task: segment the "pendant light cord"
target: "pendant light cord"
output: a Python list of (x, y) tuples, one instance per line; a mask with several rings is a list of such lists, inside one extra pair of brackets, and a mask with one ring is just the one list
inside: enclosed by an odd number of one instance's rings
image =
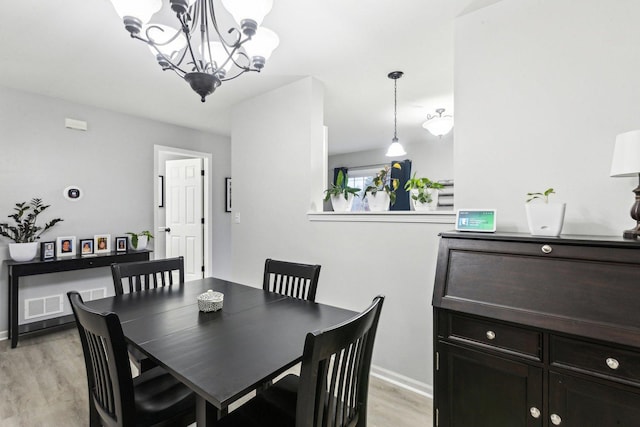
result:
[(394, 137), (393, 141), (397, 140), (397, 79), (394, 79)]

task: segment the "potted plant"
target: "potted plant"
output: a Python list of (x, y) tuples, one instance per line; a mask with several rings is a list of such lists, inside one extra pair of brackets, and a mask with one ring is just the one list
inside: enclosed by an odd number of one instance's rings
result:
[[(390, 205), (395, 204), (396, 196), (396, 191), (399, 186), (399, 180), (391, 177), (391, 167), (387, 165), (373, 178), (372, 185), (369, 185), (365, 190), (365, 195), (368, 201), (370, 211), (376, 212), (389, 210)], [(401, 169), (401, 165), (398, 163), (393, 163), (392, 168)]]
[(325, 192), (326, 194), (324, 200), (326, 201), (331, 200), (332, 207), (335, 212), (346, 212), (350, 211), (355, 197), (359, 197), (357, 193), (362, 189), (350, 187), (347, 185), (348, 179), (345, 173), (341, 170), (339, 170), (335, 184), (331, 184), (329, 188)]
[(412, 177), (405, 183), (405, 190), (409, 191), (415, 211), (426, 211), (433, 210), (437, 207), (438, 199), (438, 190), (445, 188), (442, 184), (432, 181), (428, 178), (424, 177), (420, 178), (416, 178), (416, 173), (414, 173)]
[(549, 188), (543, 192), (527, 193), (528, 198), (525, 205), (529, 229), (531, 234), (537, 236), (559, 236), (562, 230), (566, 205), (565, 203), (549, 203), (549, 196), (556, 193), (553, 188)]
[(41, 227), (36, 224), (39, 215), (51, 206), (42, 204), (42, 200), (38, 198), (34, 198), (29, 202), (16, 203), (14, 209), (15, 213), (7, 216), (13, 219), (16, 225), (10, 225), (7, 223), (0, 223), (0, 235), (12, 240), (14, 243), (9, 243), (9, 252), (12, 259), (19, 262), (29, 261), (36, 256), (38, 244), (36, 240), (40, 239), (40, 235), (55, 225), (63, 220), (59, 218), (53, 219)]
[(147, 230), (138, 233), (130, 232), (126, 232), (129, 236), (129, 247), (135, 250), (143, 250), (147, 248), (148, 243), (154, 236)]

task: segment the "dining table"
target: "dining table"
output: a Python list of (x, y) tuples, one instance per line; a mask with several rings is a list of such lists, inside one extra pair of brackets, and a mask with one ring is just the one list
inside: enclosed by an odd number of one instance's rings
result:
[[(206, 278), (179, 284), (85, 302), (89, 307), (102, 312), (114, 312), (119, 316), (125, 339), (195, 392), (197, 426), (214, 426), (226, 412), (230, 404), (278, 376), (301, 361), (306, 333), (324, 329), (349, 319), (358, 313), (350, 310), (289, 297), (254, 287), (216, 278)], [(209, 290), (220, 292), (224, 295), (222, 310), (208, 312), (199, 311), (197, 296)]]

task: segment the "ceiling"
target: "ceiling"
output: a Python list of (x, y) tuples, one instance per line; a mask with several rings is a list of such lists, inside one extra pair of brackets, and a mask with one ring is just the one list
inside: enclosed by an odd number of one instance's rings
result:
[(307, 76), (314, 76), (325, 85), (325, 123), (329, 129), (329, 152), (334, 154), (386, 147), (393, 136), (393, 81), (386, 77), (390, 71), (401, 70), (406, 74), (398, 82), (398, 137), (402, 143), (438, 140), (420, 127), (427, 114), (440, 107), (453, 111), (453, 22), (455, 17), (498, 0), (275, 0), (273, 9), (262, 24), (279, 34), (280, 43), (261, 73), (250, 73), (224, 84), (203, 104), (186, 83), (171, 72), (163, 72), (144, 44), (129, 37), (109, 0), (20, 0), (3, 9), (3, 23), (0, 29), (0, 83), (5, 86), (224, 135), (230, 135), (230, 107), (239, 102)]

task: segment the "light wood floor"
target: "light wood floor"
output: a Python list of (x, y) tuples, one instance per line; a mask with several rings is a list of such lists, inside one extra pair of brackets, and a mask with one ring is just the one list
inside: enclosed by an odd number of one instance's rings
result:
[[(21, 338), (17, 349), (11, 349), (9, 341), (0, 341), (0, 427), (80, 427), (88, 425), (88, 408), (85, 373), (81, 347), (75, 328), (31, 338)], [(430, 399), (394, 386), (388, 383), (372, 377), (370, 386), (368, 426), (373, 427), (419, 427), (432, 425), (432, 403)]]

